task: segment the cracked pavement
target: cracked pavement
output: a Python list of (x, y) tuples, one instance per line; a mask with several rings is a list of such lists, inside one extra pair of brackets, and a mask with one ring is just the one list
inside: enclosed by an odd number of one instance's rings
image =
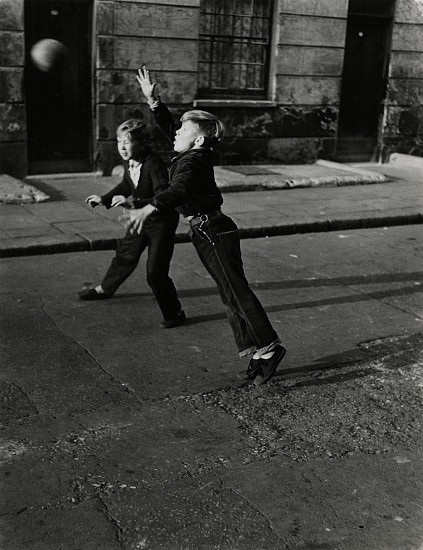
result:
[(214, 549), (231, 550), (421, 550), (423, 543), (423, 463), (422, 459), (423, 361), (423, 300), (421, 226), (405, 226), (241, 241), (247, 275), (289, 352), (272, 382), (259, 388), (241, 383), (236, 374), (246, 363), (239, 360), (217, 291), (189, 244), (177, 244), (171, 272), (188, 318), (186, 325), (167, 331), (159, 330), (160, 313), (145, 282), (145, 260), (112, 300), (92, 303), (77, 301), (77, 291), (85, 284), (99, 281), (112, 256), (110, 251), (2, 259), (1, 267), (1, 397), (2, 439), (0, 445), (2, 495), (0, 525), (0, 550), (205, 550)]

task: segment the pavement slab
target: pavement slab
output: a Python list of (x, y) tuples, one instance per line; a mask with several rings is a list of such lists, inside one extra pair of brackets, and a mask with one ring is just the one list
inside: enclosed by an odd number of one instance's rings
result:
[(35, 209), (33, 205), (27, 205), (26, 210), (41, 219), (51, 223), (67, 222), (89, 220), (98, 220), (98, 218), (92, 209), (86, 205), (73, 203), (72, 201), (60, 201), (56, 202), (46, 203), (37, 206)]
[(8, 205), (1, 208), (0, 227), (4, 230), (21, 228), (26, 227), (38, 227), (43, 226), (47, 227), (48, 223), (45, 221), (35, 216), (24, 208), (17, 205)]
[[(60, 240), (60, 236), (62, 233), (59, 229), (49, 224), (39, 223), (41, 224), (30, 224), (24, 227), (7, 228), (7, 235), (5, 229), (4, 234), (4, 239), (11, 238), (19, 239), (24, 238), (28, 239), (32, 237), (51, 236), (57, 236)], [(10, 241), (3, 241), (2, 243), (5, 248)]]

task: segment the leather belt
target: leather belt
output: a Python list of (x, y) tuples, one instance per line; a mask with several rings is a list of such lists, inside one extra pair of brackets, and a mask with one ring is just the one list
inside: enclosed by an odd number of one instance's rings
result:
[(199, 224), (204, 223), (210, 219), (212, 219), (222, 215), (222, 212), (220, 208), (219, 209), (206, 213), (198, 215), (189, 220), (190, 225), (197, 225)]

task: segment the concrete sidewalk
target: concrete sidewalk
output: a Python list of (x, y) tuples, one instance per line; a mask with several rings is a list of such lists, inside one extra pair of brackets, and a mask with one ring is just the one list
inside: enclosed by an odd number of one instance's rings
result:
[[(397, 155), (387, 164), (344, 165), (321, 160), (313, 165), (261, 165), (216, 167), (216, 179), (224, 195), (223, 211), (232, 217), (239, 226), (242, 238), (249, 238), (300, 233), (419, 223), (423, 222), (422, 159), (413, 160), (411, 164), (404, 155)], [(24, 182), (0, 174), (0, 225), (0, 257), (80, 251), (113, 249), (124, 230), (118, 219), (121, 213), (121, 208), (108, 210), (99, 207), (94, 211), (83, 202), (89, 194), (103, 194), (117, 183), (119, 176), (101, 177), (94, 174), (31, 176)], [(181, 218), (176, 237), (177, 242), (189, 241), (186, 223)]]

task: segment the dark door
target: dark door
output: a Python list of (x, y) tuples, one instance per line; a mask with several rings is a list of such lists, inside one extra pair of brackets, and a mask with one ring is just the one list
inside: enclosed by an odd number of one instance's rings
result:
[[(27, 116), (29, 174), (82, 171), (91, 170), (90, 148), (91, 144), (91, 89), (90, 4), (89, 0), (25, 0), (25, 38), (26, 50), (25, 85)], [(30, 52), (33, 45), (43, 38), (50, 38), (60, 41), (67, 48), (67, 55), (55, 70), (48, 72), (39, 71), (31, 61)]]
[(388, 47), (391, 31), (391, 17), (375, 14), (349, 13), (346, 37), (344, 63), (342, 80), (337, 153), (338, 159), (348, 161), (363, 161), (375, 159), (377, 155), (377, 142), (379, 126), (383, 112), (383, 101), (386, 90), (386, 79)]

